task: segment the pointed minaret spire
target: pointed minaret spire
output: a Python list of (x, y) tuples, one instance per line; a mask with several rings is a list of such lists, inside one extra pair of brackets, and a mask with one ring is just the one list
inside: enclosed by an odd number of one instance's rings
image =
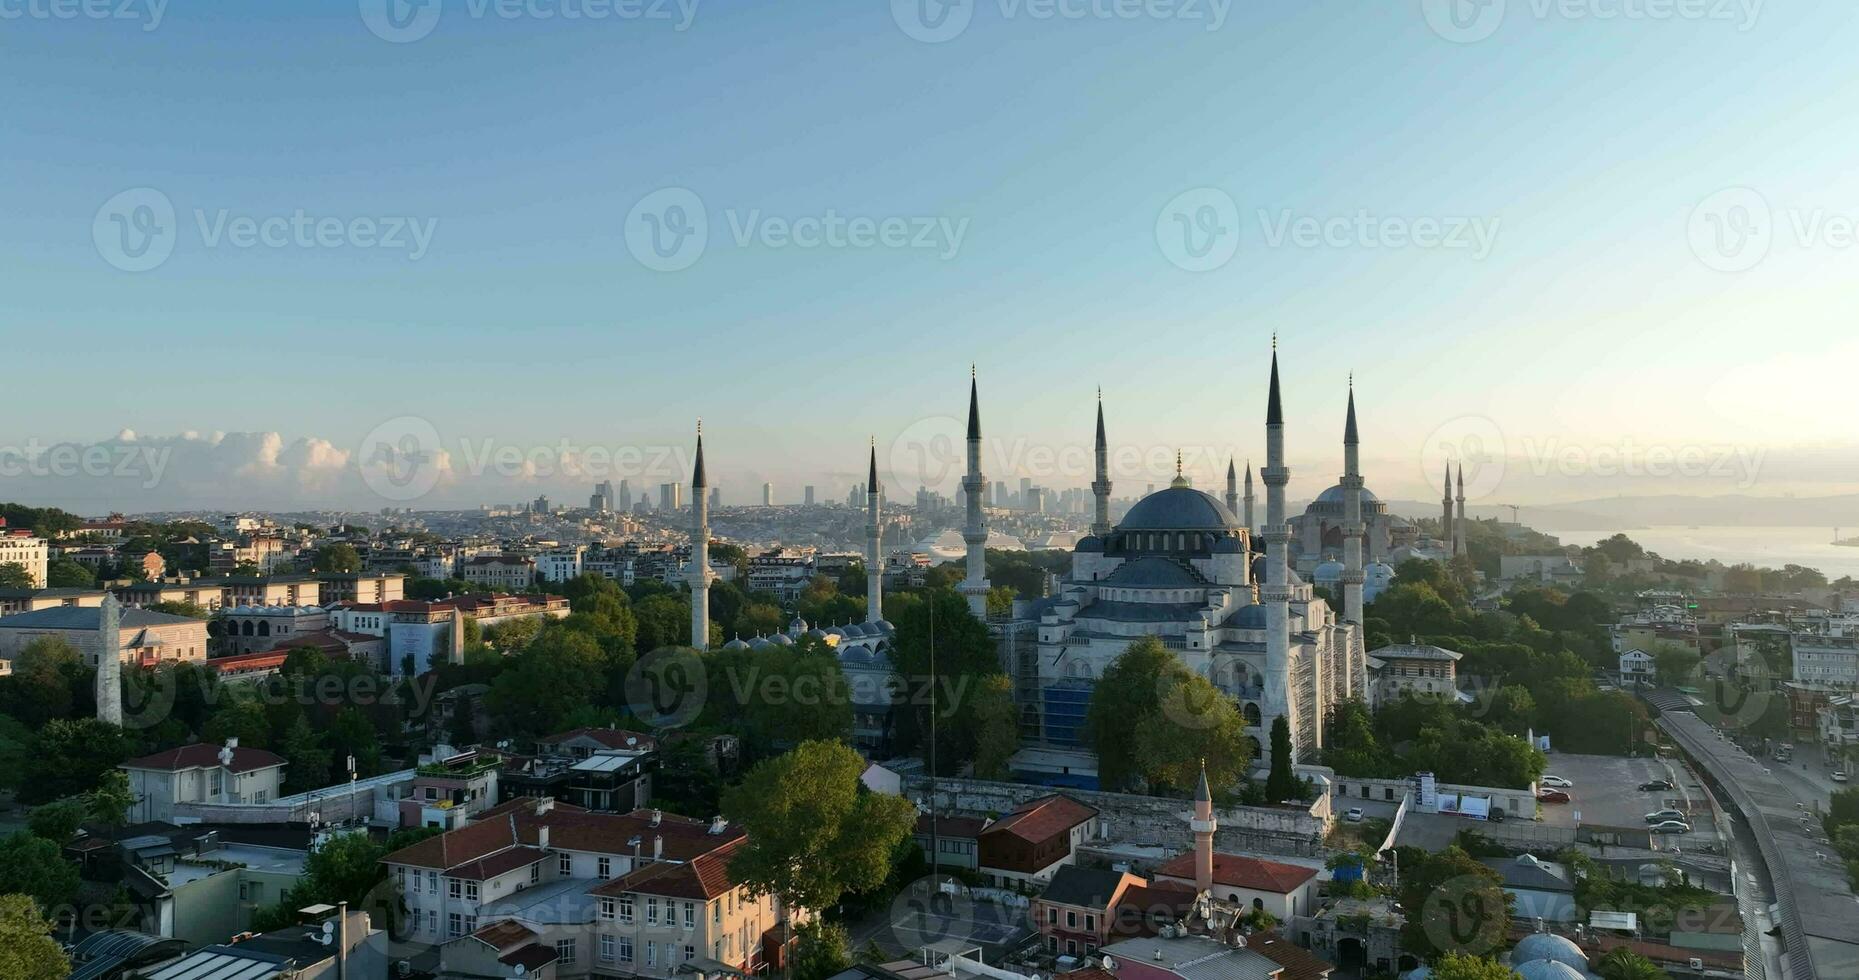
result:
[(1455, 506), (1454, 525), (1454, 555), (1464, 555), (1470, 553), (1466, 535), (1465, 487), (1464, 483), (1463, 464), (1460, 460), (1457, 464), (1457, 489), (1454, 499)]
[(693, 521), (691, 532), (691, 554), (689, 570), (689, 582), (691, 590), (691, 646), (700, 651), (706, 650), (709, 640), (709, 616), (708, 599), (711, 573), (708, 564), (708, 548), (710, 532), (708, 521), (708, 500), (702, 443), (702, 423), (699, 419), (697, 430), (697, 444), (693, 467), (691, 504)]
[(981, 438), (978, 404), (978, 380), (975, 366), (971, 363), (971, 395), (968, 419), (967, 438), (971, 440), (977, 440)]
[[(1358, 627), (1357, 636), (1352, 638), (1350, 656), (1354, 655), (1353, 645), (1359, 641), (1359, 628), (1363, 622), (1363, 590), (1365, 579), (1363, 546), (1365, 533), (1362, 509), (1363, 479), (1360, 472), (1359, 444), (1353, 388), (1352, 372), (1349, 381), (1348, 401), (1344, 440), (1345, 471), (1340, 484), (1344, 491), (1343, 535), (1344, 539), (1344, 568), (1341, 574), (1344, 619)], [(1344, 672), (1343, 685), (1345, 695), (1353, 679), (1352, 672)]]
[(1353, 395), (1353, 373), (1351, 372), (1349, 380), (1348, 405), (1344, 439), (1346, 445), (1354, 445), (1359, 443), (1354, 396)]
[(987, 618), (987, 597), (990, 585), (986, 577), (985, 552), (988, 533), (981, 505), (986, 483), (981, 466), (982, 447), (978, 405), (978, 383), (975, 368), (971, 363), (971, 391), (966, 449), (967, 471), (962, 483), (965, 498), (966, 520), (962, 536), (966, 547), (965, 574), (960, 590), (967, 599), (971, 612), (977, 620), (985, 622)]
[(1268, 401), (1267, 426), (1284, 424), (1281, 402), (1276, 334), (1273, 338)]
[(1452, 492), (1452, 471), (1451, 462), (1447, 461), (1445, 465), (1442, 498), (1443, 511), (1441, 525), (1442, 540), (1446, 547), (1449, 555), (1457, 553), (1456, 534), (1454, 523)]
[(1094, 519), (1090, 533), (1102, 540), (1110, 534), (1109, 503), (1112, 486), (1109, 476), (1107, 442), (1101, 385), (1097, 390), (1097, 401), (1095, 446), (1094, 450), (1095, 476), (1092, 486), (1094, 501)]
[(1253, 471), (1249, 460), (1245, 472), (1245, 490), (1243, 500), (1244, 512), (1243, 519), (1250, 535), (1256, 530), (1254, 516), (1255, 498), (1253, 480)]
[(1228, 511), (1237, 518), (1240, 510), (1240, 505), (1237, 482), (1236, 459), (1230, 457), (1228, 470), (1226, 476), (1226, 485), (1224, 503)]
[(1189, 821), (1194, 840), (1195, 885), (1197, 892), (1206, 893), (1212, 889), (1214, 856), (1213, 841), (1218, 826), (1213, 812), (1210, 788), (1203, 760)]
[(876, 466), (875, 435), (870, 446), (867, 498), (868, 519), (866, 528), (867, 534), (867, 553), (865, 557), (867, 581), (867, 607), (866, 622), (875, 624), (883, 619), (882, 594), (883, 558), (881, 548), (882, 525), (880, 516), (881, 492)]

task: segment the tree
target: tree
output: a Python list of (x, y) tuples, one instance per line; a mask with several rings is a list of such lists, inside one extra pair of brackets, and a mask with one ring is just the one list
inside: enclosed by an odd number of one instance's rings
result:
[(138, 800), (131, 790), (127, 773), (119, 769), (112, 769), (101, 774), (95, 787), (81, 798), (85, 811), (85, 819), (96, 826), (108, 829), (118, 828), (126, 824), (129, 811)]
[(130, 757), (130, 744), (121, 728), (93, 719), (56, 719), (44, 725), (36, 741), (36, 750), (28, 757), (20, 792), (21, 802), (38, 803), (87, 793), (98, 786), (104, 776)]
[(851, 967), (850, 942), (849, 935), (843, 926), (817, 917), (795, 930), (797, 940), (790, 977), (794, 980), (823, 980)]
[(1593, 970), (1604, 980), (1666, 980), (1666, 974), (1657, 964), (1626, 946), (1617, 946), (1593, 962)]
[(225, 704), (211, 715), (202, 726), (201, 735), (204, 742), (221, 745), (233, 738), (238, 739), (241, 746), (249, 748), (268, 748), (271, 728), (263, 705), (250, 697), (243, 697)]
[(86, 815), (86, 807), (80, 798), (68, 798), (32, 808), (28, 816), (28, 827), (34, 835), (62, 846), (73, 839)]
[(1292, 745), (1287, 717), (1280, 715), (1273, 719), (1270, 736), (1272, 760), (1266, 786), (1267, 799), (1274, 802), (1296, 799), (1302, 791), (1292, 768)]
[(1658, 678), (1662, 683), (1670, 685), (1682, 684), (1692, 678), (1701, 659), (1697, 652), (1675, 643), (1657, 643), (1651, 652), (1654, 656), (1655, 668)]
[(362, 565), (360, 557), (354, 546), (344, 543), (337, 543), (320, 548), (316, 551), (313, 561), (313, 569), (323, 572), (348, 573), (360, 572)]
[(1508, 935), (1510, 918), (1509, 899), (1502, 888), (1502, 877), (1455, 844), (1435, 855), (1410, 846), (1397, 849), (1401, 877), (1400, 900), (1407, 916), (1400, 936), (1403, 950), (1434, 963), (1450, 951), (1480, 956), (1497, 951)]
[(10, 562), (0, 564), (0, 588), (23, 589), (32, 589), (36, 587), (36, 582), (31, 574), (23, 564)]
[(323, 747), (320, 737), (310, 724), (306, 716), (300, 714), (286, 732), (280, 745), (280, 753), (287, 761), (287, 782), (292, 792), (301, 792), (327, 786), (330, 782), (330, 753)]
[(974, 691), (971, 714), (975, 730), (976, 750), (973, 769), (977, 778), (994, 780), (1005, 779), (1010, 775), (1008, 761), (1019, 748), (1019, 712), (1013, 701), (1010, 679), (1003, 673), (983, 678)]
[(47, 567), (47, 586), (51, 588), (93, 588), (96, 582), (95, 575), (83, 565), (66, 558), (58, 558), (50, 561)]
[(26, 644), (15, 657), (12, 676), (0, 679), (5, 685), (6, 697), (2, 706), (7, 713), (36, 729), (51, 720), (70, 716), (81, 701), (88, 685), (94, 685), (94, 673), (86, 666), (80, 652), (68, 642), (59, 637), (41, 637)]
[[(1433, 980), (1515, 980), (1519, 975), (1510, 968), (1489, 957), (1449, 952), (1431, 964)], [(1605, 980), (1615, 980), (1610, 977)]]
[(61, 853), (62, 845), (22, 830), (0, 841), (0, 894), (13, 893), (29, 895), (43, 910), (68, 905), (76, 895), (79, 885), (79, 877), (76, 865), (65, 860)]
[(337, 775), (348, 777), (349, 771), (346, 767), (348, 758), (354, 758), (355, 773), (361, 777), (373, 776), (380, 768), (380, 751), (376, 729), (357, 707), (345, 707), (337, 713), (329, 728), (326, 744), (330, 751), (330, 765), (337, 768)]
[(839, 743), (807, 741), (786, 754), (757, 764), (722, 799), (723, 812), (747, 832), (747, 840), (731, 862), (732, 876), (758, 893), (776, 895), (788, 910), (827, 908), (846, 893), (873, 889), (886, 880), (893, 850), (915, 828), (916, 810), (905, 798), (866, 791), (860, 778), (867, 764), (851, 748)]
[(1100, 779), (1107, 788), (1125, 788), (1145, 781), (1153, 788), (1184, 791), (1194, 785), (1204, 759), (1211, 785), (1225, 789), (1240, 780), (1251, 758), (1251, 747), (1244, 733), (1244, 722), (1230, 699), (1205, 679), (1190, 671), (1154, 637), (1145, 637), (1128, 646), (1105, 670), (1094, 689), (1086, 720), (1087, 736), (1098, 752)]
[(0, 894), (0, 980), (61, 980), (70, 974), (70, 963), (61, 946), (51, 936), (52, 925), (34, 906), (31, 897), (21, 894)]

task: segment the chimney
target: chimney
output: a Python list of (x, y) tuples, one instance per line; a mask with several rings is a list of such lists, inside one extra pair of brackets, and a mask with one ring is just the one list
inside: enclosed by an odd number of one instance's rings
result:
[(236, 737), (228, 737), (225, 741), (225, 747), (229, 749), (237, 749), (239, 746), (239, 739)]
[(727, 826), (727, 822), (720, 814), (713, 817), (709, 829), (709, 833), (713, 835), (719, 835), (723, 833)]
[(550, 827), (546, 824), (542, 824), (537, 829), (537, 847), (544, 850), (548, 849), (550, 845)]
[(654, 809), (651, 813), (649, 825), (655, 827), (660, 825), (662, 818), (662, 811), (658, 809)]
[(653, 857), (655, 861), (662, 860), (663, 850), (663, 839), (662, 835), (654, 835), (653, 842)]
[(552, 797), (541, 797), (536, 800), (534, 807), (534, 812), (537, 816), (541, 816), (551, 812), (555, 801)]

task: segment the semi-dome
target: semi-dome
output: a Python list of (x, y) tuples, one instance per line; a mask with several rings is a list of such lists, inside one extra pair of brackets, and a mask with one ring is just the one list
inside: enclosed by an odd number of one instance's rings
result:
[(1241, 607), (1228, 619), (1228, 625), (1236, 628), (1254, 630), (1263, 630), (1267, 628), (1266, 613), (1265, 605), (1253, 603)]
[(1512, 952), (1512, 963), (1519, 964), (1545, 960), (1559, 962), (1574, 969), (1577, 978), (1587, 970), (1588, 959), (1578, 946), (1569, 939), (1549, 933), (1534, 933), (1519, 941)]
[(1162, 557), (1149, 556), (1123, 562), (1110, 573), (1105, 580), (1109, 584), (1134, 587), (1175, 588), (1206, 585), (1205, 580), (1181, 563)]
[[(1340, 506), (1346, 503), (1345, 488), (1338, 484), (1330, 487), (1317, 496), (1314, 502), (1321, 504), (1334, 504)], [(1376, 495), (1364, 486), (1361, 491), (1361, 499), (1364, 504), (1378, 501)]]
[(1312, 581), (1318, 585), (1328, 586), (1340, 583), (1344, 568), (1342, 561), (1328, 560), (1317, 565), (1312, 573)]
[(1117, 526), (1118, 530), (1207, 530), (1226, 531), (1238, 526), (1240, 522), (1216, 497), (1194, 488), (1177, 486), (1162, 489), (1143, 498), (1132, 507)]

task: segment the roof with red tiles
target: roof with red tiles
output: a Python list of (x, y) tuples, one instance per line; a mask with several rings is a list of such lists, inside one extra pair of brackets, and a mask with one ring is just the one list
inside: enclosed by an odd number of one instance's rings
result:
[(542, 861), (547, 854), (539, 848), (527, 846), (516, 846), (507, 848), (481, 858), (451, 867), (444, 872), (446, 877), (472, 881), (487, 881), (509, 872)]
[[(1216, 852), (1213, 857), (1213, 880), (1217, 884), (1259, 891), (1283, 894), (1291, 892), (1318, 875), (1314, 868)], [(1195, 878), (1194, 853), (1186, 852), (1169, 861), (1156, 871), (1157, 875), (1191, 881)]]
[(1096, 816), (1100, 811), (1060, 794), (1055, 794), (1026, 802), (988, 826), (984, 833), (1008, 833), (1030, 842), (1043, 841), (1057, 834), (1066, 832)]
[[(175, 772), (195, 768), (216, 768), (222, 766), (219, 757), (221, 746), (199, 743), (195, 743), (127, 761), (121, 765), (126, 768)], [(287, 764), (285, 759), (266, 750), (240, 747), (232, 750), (232, 759), (228, 769), (236, 774)]]
[[(714, 834), (707, 822), (664, 812), (654, 819), (655, 810), (636, 810), (626, 814), (598, 813), (564, 803), (523, 798), (491, 808), (465, 827), (429, 838), (382, 857), (382, 863), (451, 871), (510, 848), (539, 846), (540, 828), (549, 828), (549, 849), (630, 856), (636, 851), (631, 839), (639, 837), (638, 854), (652, 855), (655, 839), (662, 839), (662, 858), (681, 863), (716, 850), (745, 836), (739, 828), (726, 826)], [(545, 812), (537, 813), (538, 803), (547, 803)]]
[(1247, 939), (1247, 947), (1284, 967), (1275, 980), (1325, 980), (1335, 969), (1334, 965), (1274, 932), (1259, 932)]
[(501, 952), (536, 938), (538, 934), (513, 920), (505, 919), (487, 925), (472, 933), (472, 937)]
[(740, 837), (724, 847), (693, 859), (687, 863), (654, 862), (615, 880), (590, 889), (591, 894), (609, 896), (631, 893), (707, 901), (721, 896), (735, 889), (738, 883), (729, 872), (730, 860), (747, 839)]

